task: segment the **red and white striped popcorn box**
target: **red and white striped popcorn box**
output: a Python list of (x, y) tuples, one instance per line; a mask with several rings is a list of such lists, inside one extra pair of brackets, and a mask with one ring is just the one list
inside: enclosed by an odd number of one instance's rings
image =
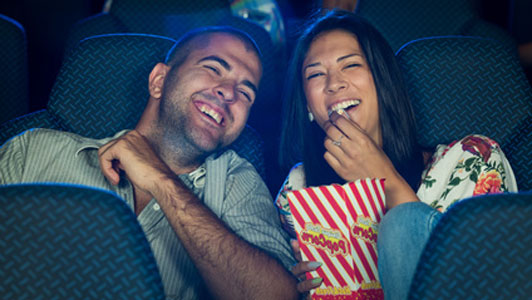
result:
[(383, 299), (383, 293), (378, 279), (376, 246), (377, 226), (384, 214), (385, 201), (384, 179), (371, 179), (367, 178), (342, 185), (331, 185), (307, 188), (289, 192), (287, 196), (294, 221), (295, 229), (297, 233), (303, 260), (319, 261), (323, 263), (317, 270), (307, 273), (307, 278), (316, 277), (324, 278), (321, 286), (311, 291), (312, 299)]

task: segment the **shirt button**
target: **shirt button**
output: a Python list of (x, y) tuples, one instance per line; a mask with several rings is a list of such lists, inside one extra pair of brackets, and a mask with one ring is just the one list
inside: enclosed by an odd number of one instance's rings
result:
[(153, 208), (155, 211), (159, 211), (160, 209), (159, 203), (158, 205), (156, 202), (153, 206)]

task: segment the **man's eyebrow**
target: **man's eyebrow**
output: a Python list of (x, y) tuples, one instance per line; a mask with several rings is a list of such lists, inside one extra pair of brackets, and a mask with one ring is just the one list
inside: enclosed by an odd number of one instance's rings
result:
[(202, 58), (197, 62), (199, 63), (210, 60), (218, 62), (220, 65), (228, 71), (229, 71), (232, 69), (230, 65), (223, 59), (217, 56), (213, 55)]

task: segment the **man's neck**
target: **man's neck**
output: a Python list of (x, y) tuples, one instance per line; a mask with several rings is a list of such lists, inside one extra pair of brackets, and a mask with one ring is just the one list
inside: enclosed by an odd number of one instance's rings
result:
[(198, 168), (205, 160), (206, 156), (201, 154), (195, 148), (187, 146), (187, 142), (180, 139), (176, 139), (171, 142), (167, 142), (170, 138), (164, 136), (164, 133), (156, 131), (150, 130), (145, 135), (154, 150), (161, 160), (177, 175), (189, 173)]

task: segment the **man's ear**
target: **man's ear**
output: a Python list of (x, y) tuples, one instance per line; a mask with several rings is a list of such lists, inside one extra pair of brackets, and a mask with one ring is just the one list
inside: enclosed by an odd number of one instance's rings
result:
[(152, 70), (149, 77), (149, 92), (151, 97), (155, 99), (159, 99), (161, 98), (164, 81), (170, 69), (170, 67), (163, 63), (158, 63)]

